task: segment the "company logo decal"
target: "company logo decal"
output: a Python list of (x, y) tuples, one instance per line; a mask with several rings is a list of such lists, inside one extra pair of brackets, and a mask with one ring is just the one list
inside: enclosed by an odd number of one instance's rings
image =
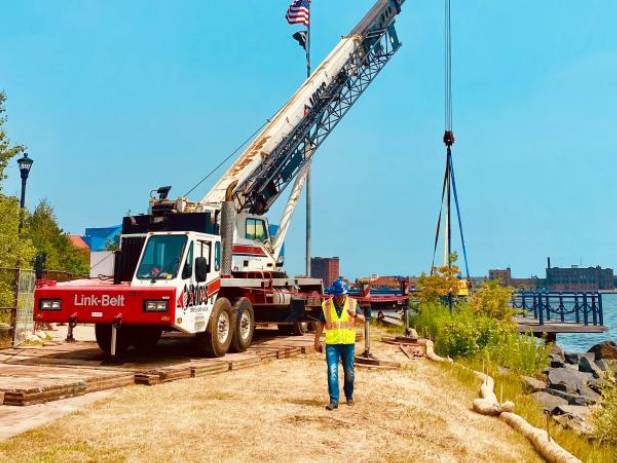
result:
[(82, 295), (74, 295), (74, 305), (77, 306), (116, 307), (123, 307), (125, 304), (125, 295), (120, 295), (116, 296), (106, 295), (97, 296), (93, 295), (88, 296)]

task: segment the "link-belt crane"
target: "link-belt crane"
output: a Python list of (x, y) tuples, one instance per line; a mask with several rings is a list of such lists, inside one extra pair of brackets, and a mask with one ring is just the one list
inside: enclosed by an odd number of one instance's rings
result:
[[(168, 199), (169, 187), (158, 189), (158, 198), (152, 197), (148, 214), (124, 218), (119, 252), (115, 254), (114, 281), (102, 279), (60, 283), (42, 281), (35, 293), (35, 321), (43, 322), (96, 323), (97, 344), (108, 354), (117, 355), (132, 345), (142, 349), (152, 348), (158, 341), (163, 330), (174, 330), (196, 335), (198, 348), (206, 355), (220, 356), (229, 351), (245, 351), (251, 343), (255, 325), (274, 323), (282, 330), (301, 335), (305, 324), (319, 308), (319, 299), (310, 295), (323, 293), (323, 281), (311, 278), (289, 278), (282, 269), (281, 249), (306, 178), (310, 161), (318, 148), (401, 46), (394, 25), (404, 0), (379, 0), (349, 35), (345, 36), (291, 98), (275, 115), (241, 155), (200, 202), (191, 202), (186, 198)], [(271, 237), (265, 213), (295, 179), (277, 234)]]

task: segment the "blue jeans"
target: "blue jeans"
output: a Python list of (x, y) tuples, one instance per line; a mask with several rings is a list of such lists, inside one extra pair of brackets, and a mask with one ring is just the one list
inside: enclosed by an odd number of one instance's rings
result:
[(338, 366), (339, 360), (342, 358), (344, 373), (344, 390), (345, 396), (348, 401), (353, 399), (354, 381), (354, 366), (355, 344), (336, 344), (332, 345), (326, 345), (326, 357), (328, 369), (328, 386), (330, 398), (330, 402), (339, 403), (339, 387), (338, 374), (339, 370)]

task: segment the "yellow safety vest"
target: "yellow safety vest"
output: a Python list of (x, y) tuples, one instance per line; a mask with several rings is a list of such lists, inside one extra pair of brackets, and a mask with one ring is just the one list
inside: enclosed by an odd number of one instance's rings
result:
[(326, 344), (355, 344), (356, 331), (355, 328), (355, 319), (351, 318), (348, 312), (349, 307), (352, 307), (354, 314), (357, 309), (357, 301), (347, 296), (340, 318), (337, 314), (333, 298), (327, 300), (322, 303), (322, 308), (326, 322), (325, 326), (326, 332)]

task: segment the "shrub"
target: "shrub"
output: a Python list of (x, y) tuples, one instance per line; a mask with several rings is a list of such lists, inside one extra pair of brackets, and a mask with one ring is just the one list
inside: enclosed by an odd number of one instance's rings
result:
[(617, 377), (615, 372), (608, 372), (601, 386), (602, 397), (600, 403), (592, 407), (591, 414), (595, 434), (601, 443), (605, 443), (611, 445), (617, 445)]
[(510, 287), (501, 287), (499, 281), (493, 280), (485, 283), (472, 293), (469, 297), (469, 305), (476, 314), (483, 315), (501, 320), (510, 320), (514, 314), (511, 304), (512, 297), (514, 289)]

